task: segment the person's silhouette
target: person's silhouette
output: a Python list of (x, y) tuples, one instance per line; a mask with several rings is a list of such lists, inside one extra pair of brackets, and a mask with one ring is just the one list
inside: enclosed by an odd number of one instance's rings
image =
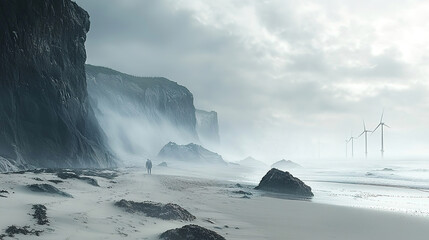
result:
[(151, 160), (147, 159), (146, 163), (146, 167), (148, 174), (151, 174), (152, 164)]

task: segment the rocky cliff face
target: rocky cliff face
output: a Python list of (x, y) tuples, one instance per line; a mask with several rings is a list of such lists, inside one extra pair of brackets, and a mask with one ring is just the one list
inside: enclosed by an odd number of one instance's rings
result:
[(198, 136), (196, 130), (195, 108), (193, 104), (193, 96), (188, 89), (174, 82), (164, 78), (137, 77), (122, 73), (108, 68), (86, 65), (86, 69), (89, 94), (93, 101), (97, 118), (108, 137), (111, 146), (121, 158), (138, 161), (156, 155), (165, 143), (170, 141), (183, 142), (189, 142), (198, 141)]
[(196, 118), (197, 122), (196, 129), (202, 143), (209, 146), (215, 146), (219, 144), (220, 142), (219, 132), (218, 119), (217, 113), (215, 111), (207, 112), (209, 111), (199, 110), (197, 108), (196, 113)]
[(115, 166), (114, 160), (105, 146), (102, 132), (97, 122), (89, 102), (85, 74), (85, 66), (86, 54), (84, 44), (89, 27), (89, 15), (75, 3), (69, 0), (16, 0), (12, 1), (0, 1), (0, 158), (0, 166), (39, 167), (108, 167)]

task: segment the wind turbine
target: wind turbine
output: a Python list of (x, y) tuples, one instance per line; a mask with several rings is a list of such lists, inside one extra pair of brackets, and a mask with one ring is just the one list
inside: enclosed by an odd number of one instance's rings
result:
[(384, 126), (388, 127), (389, 128), (391, 127), (389, 126), (383, 122), (384, 110), (383, 111), (381, 117), (380, 122), (377, 126), (373, 131), (374, 133), (381, 125), (381, 155), (383, 159), (384, 156)]
[(352, 157), (353, 159), (354, 155), (354, 142), (355, 136), (354, 138), (352, 134), (350, 138), (348, 141), (350, 142), (351, 140), (352, 146), (351, 150), (353, 151), (351, 151)]
[(348, 158), (348, 145), (349, 139), (345, 139), (346, 151), (346, 158)]
[(366, 127), (365, 122), (363, 119), (363, 132), (356, 138), (358, 138), (364, 134), (365, 134), (365, 157), (367, 158), (368, 153), (367, 146), (367, 133), (370, 132), (374, 132), (370, 130), (367, 130)]

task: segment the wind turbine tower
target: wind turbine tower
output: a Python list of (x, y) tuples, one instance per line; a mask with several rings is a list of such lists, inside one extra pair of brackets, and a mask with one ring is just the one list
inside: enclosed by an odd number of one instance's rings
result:
[(367, 130), (366, 128), (365, 121), (363, 121), (363, 132), (356, 138), (358, 138), (364, 134), (365, 136), (365, 157), (366, 159), (368, 155), (367, 140), (368, 139), (367, 136), (368, 132), (374, 132), (370, 130)]
[(383, 122), (384, 110), (383, 111), (381, 117), (380, 122), (377, 126), (373, 131), (374, 132), (381, 126), (381, 156), (383, 159), (384, 155), (384, 126), (388, 127), (389, 128), (391, 127), (389, 126)]
[(353, 134), (348, 141), (350, 142), (350, 140), (352, 145), (351, 149), (351, 153), (353, 159), (354, 156), (354, 141), (355, 137), (353, 137)]
[(348, 158), (348, 145), (349, 139), (345, 139), (346, 151), (346, 158)]

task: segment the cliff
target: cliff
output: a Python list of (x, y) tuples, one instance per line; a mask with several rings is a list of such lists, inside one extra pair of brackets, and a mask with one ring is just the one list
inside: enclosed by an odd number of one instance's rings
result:
[(220, 142), (219, 131), (218, 118), (217, 113), (214, 111), (207, 112), (209, 111), (199, 110), (197, 108), (196, 113), (196, 118), (197, 122), (196, 129), (201, 141), (205, 144), (212, 146), (217, 146)]
[(89, 102), (85, 74), (85, 66), (86, 54), (84, 44), (90, 24), (88, 13), (70, 0), (16, 0), (12, 1), (0, 1), (0, 158), (0, 166), (25, 168), (34, 167), (113, 167), (115, 163), (104, 142), (103, 135)]
[(108, 68), (86, 65), (86, 70), (89, 96), (93, 99), (93, 105), (96, 110), (96, 116), (107, 135), (111, 146), (121, 158), (138, 161), (156, 155), (159, 149), (167, 142), (172, 141), (183, 142), (198, 141), (198, 136), (196, 130), (195, 108), (193, 102), (193, 94), (186, 88), (165, 78), (155, 77), (137, 77), (122, 73)]

